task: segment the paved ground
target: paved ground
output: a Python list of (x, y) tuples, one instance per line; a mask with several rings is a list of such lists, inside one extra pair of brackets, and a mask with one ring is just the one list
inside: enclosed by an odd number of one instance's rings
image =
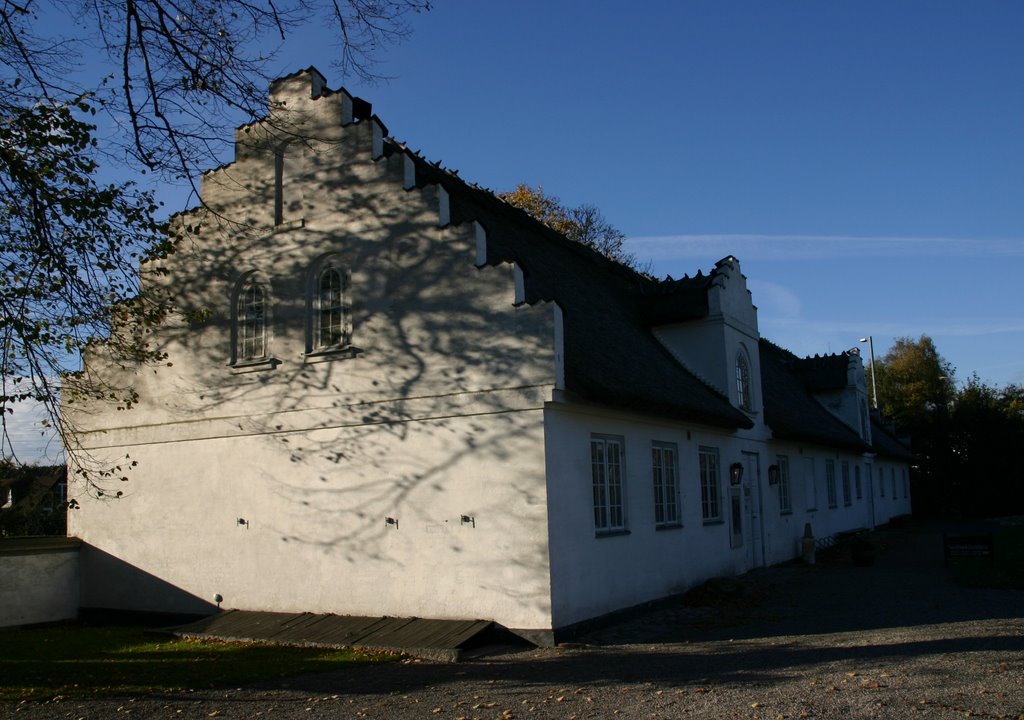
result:
[(811, 567), (791, 565), (745, 575), (739, 595), (711, 594), (714, 608), (672, 603), (593, 632), (569, 647), (490, 654), (454, 666), (420, 661), (295, 678), (272, 686), (187, 693), (119, 701), (73, 701), (0, 706), (0, 716), (19, 718), (265, 718), (287, 720), (299, 718), (591, 718), (952, 718), (975, 717), (1024, 719), (1024, 592), (959, 588), (951, 583), (943, 568), (940, 536), (916, 530), (877, 534), (878, 563), (863, 569), (838, 560)]

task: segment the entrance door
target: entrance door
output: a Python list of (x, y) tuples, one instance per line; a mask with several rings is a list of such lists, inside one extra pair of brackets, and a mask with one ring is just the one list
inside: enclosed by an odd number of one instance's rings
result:
[(747, 561), (748, 567), (761, 567), (765, 565), (765, 545), (764, 530), (762, 520), (762, 511), (759, 457), (757, 453), (743, 452), (744, 469), (743, 482), (744, 500), (746, 520), (744, 538), (747, 549)]

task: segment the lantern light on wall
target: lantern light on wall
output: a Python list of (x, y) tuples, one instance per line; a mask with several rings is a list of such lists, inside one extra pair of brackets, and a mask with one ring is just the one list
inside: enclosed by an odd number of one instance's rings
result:
[(742, 481), (744, 470), (743, 464), (739, 462), (734, 462), (729, 469), (731, 485), (739, 485)]

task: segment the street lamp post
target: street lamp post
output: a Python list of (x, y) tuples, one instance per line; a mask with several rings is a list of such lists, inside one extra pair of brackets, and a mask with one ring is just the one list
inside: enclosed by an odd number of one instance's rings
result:
[(875, 372), (875, 360), (873, 346), (873, 336), (868, 336), (860, 339), (859, 342), (862, 343), (867, 342), (869, 345), (870, 367), (872, 384), (872, 389), (873, 405), (876, 410), (878, 409), (877, 386)]

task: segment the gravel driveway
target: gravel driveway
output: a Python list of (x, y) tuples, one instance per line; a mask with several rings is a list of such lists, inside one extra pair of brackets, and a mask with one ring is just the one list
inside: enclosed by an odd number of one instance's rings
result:
[(294, 678), (271, 686), (194, 692), (129, 700), (71, 701), (0, 706), (0, 715), (16, 718), (265, 718), (287, 720), (303, 718), (599, 718), (950, 718), (979, 717), (1024, 719), (1024, 592), (959, 588), (951, 583), (943, 567), (941, 537), (932, 532), (904, 530), (877, 533), (878, 561), (869, 568), (856, 567), (839, 559), (813, 566), (788, 565), (747, 574), (734, 594), (724, 594), (709, 608), (673, 601), (582, 636), (576, 644), (552, 649), (504, 650), (454, 665), (417, 661)]

